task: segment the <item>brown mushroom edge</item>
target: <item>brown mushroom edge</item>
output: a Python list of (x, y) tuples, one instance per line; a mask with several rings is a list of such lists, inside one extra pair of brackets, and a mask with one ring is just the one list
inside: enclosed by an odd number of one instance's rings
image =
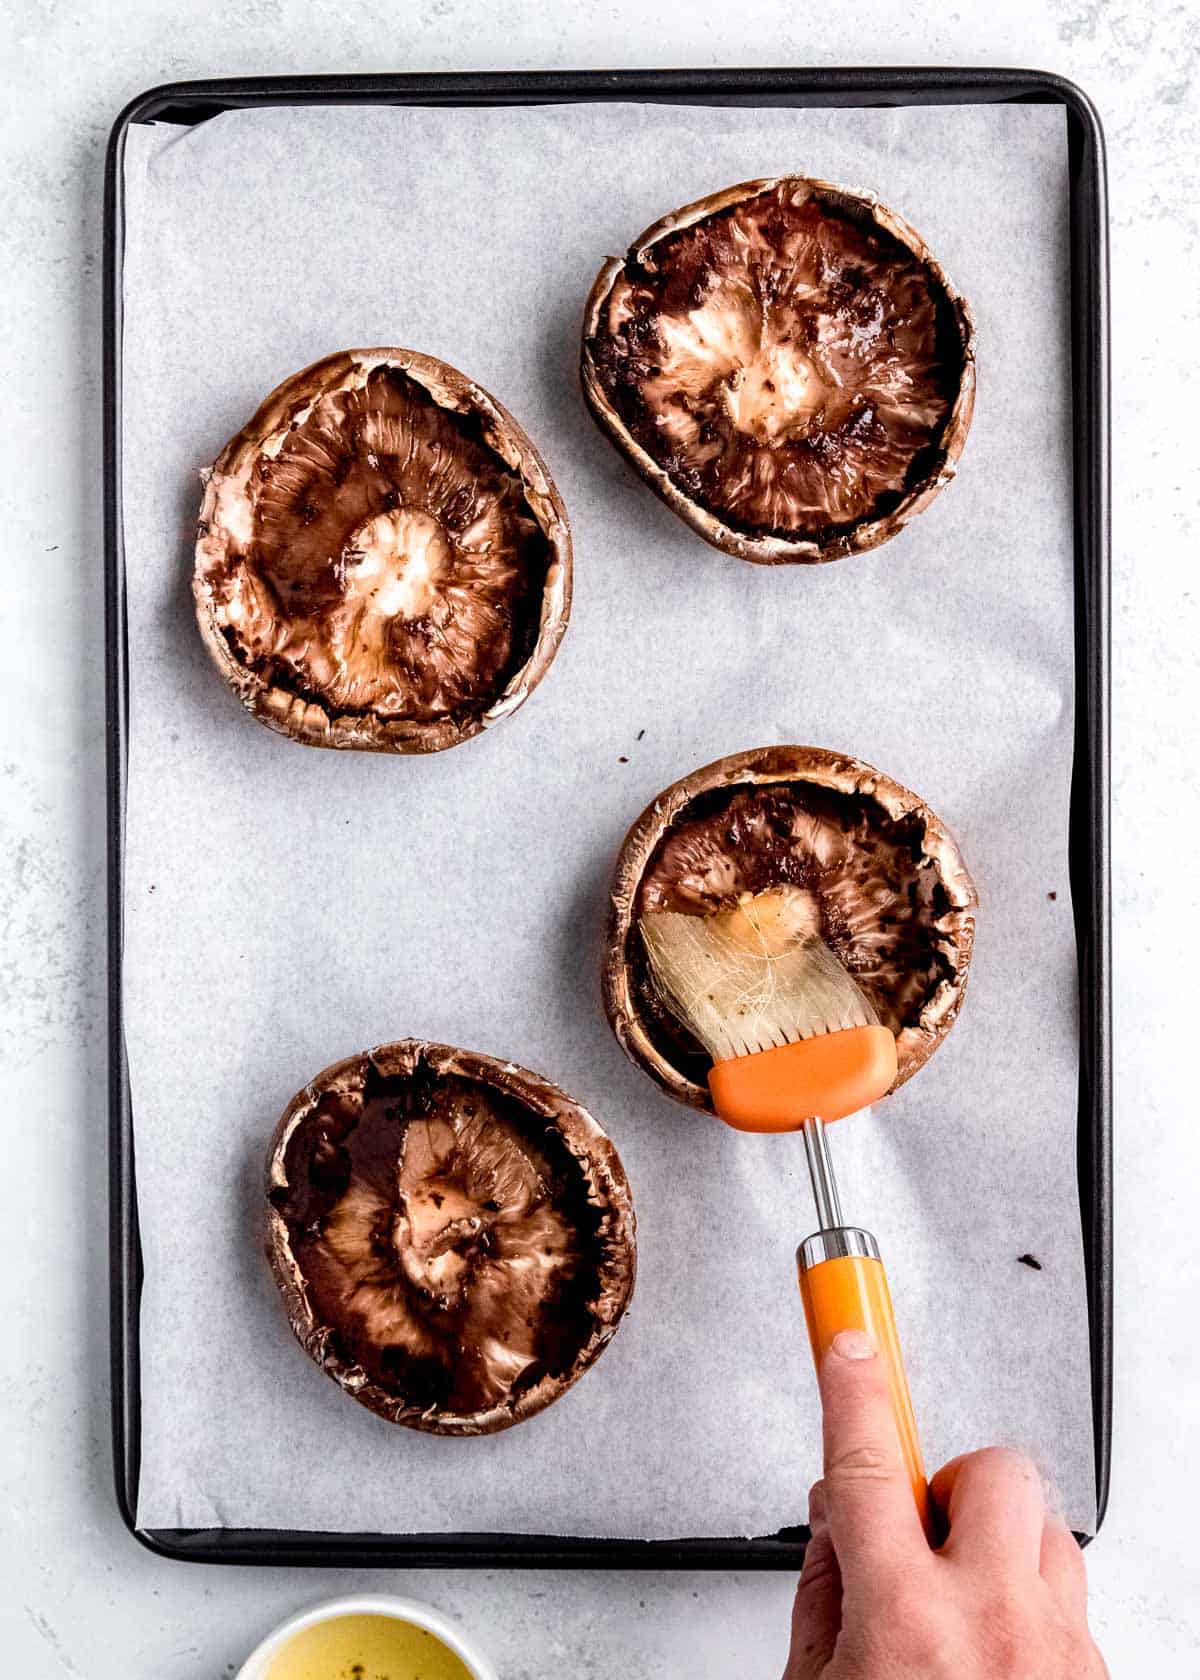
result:
[(755, 892), (785, 881), (811, 890), (822, 936), (857, 980), (897, 1039), (898, 1073), (893, 1090), (917, 1073), (945, 1037), (962, 1006), (973, 944), (976, 891), (956, 843), (937, 816), (913, 792), (855, 758), (812, 747), (776, 746), (734, 754), (693, 772), (659, 794), (634, 823), (619, 852), (610, 899), (602, 978), (604, 1006), (613, 1031), (626, 1053), (674, 1099), (713, 1114), (707, 1083), (710, 1057), (660, 1002), (650, 978), (637, 923), (642, 910), (664, 908), (703, 913), (734, 901), (739, 890)]
[[(871, 193), (800, 175), (753, 180), (723, 189), (663, 217), (637, 237), (623, 258), (609, 258), (601, 268), (585, 305), (581, 365), (582, 393), (595, 420), (654, 492), (699, 535), (723, 552), (757, 564), (822, 563), (874, 548), (894, 536), (935, 498), (953, 477), (970, 428), (975, 396), (975, 333), (969, 307), (915, 228)], [(719, 257), (689, 252), (688, 263), (699, 268), (695, 276), (664, 274), (680, 236), (706, 222), (716, 229), (731, 218), (767, 221), (782, 205), (841, 222), (854, 244), (920, 273), (933, 312), (938, 353), (947, 363), (944, 413), (927, 437), (916, 443), (901, 487), (876, 496), (873, 508), (857, 518), (799, 529), (792, 523), (772, 529), (739, 519), (705, 502), (699, 483), (688, 484), (689, 468), (653, 425), (645, 423), (643, 392), (639, 389), (623, 404), (610, 368), (615, 290), (658, 285), (670, 300), (665, 312), (684, 315), (697, 304)], [(617, 301), (623, 328), (629, 303)]]
[(615, 1147), (593, 1118), (549, 1081), (505, 1061), (411, 1038), (364, 1052), (329, 1067), (294, 1097), (278, 1123), (268, 1154), (266, 1252), (295, 1335), (314, 1361), (354, 1399), (391, 1422), (438, 1435), (471, 1436), (498, 1432), (531, 1417), (555, 1401), (589, 1369), (613, 1336), (633, 1292), (636, 1269), (635, 1220), (629, 1185)]
[[(476, 383), (436, 357), (391, 347), (339, 352), (293, 375), (272, 392), (207, 472), (197, 531), (193, 591), (200, 634), (220, 672), (246, 709), (269, 727), (308, 745), (401, 753), (428, 753), (455, 746), (515, 712), (544, 677), (566, 630), (571, 603), (572, 555), (567, 513), (542, 457), (512, 415)], [(391, 458), (369, 446), (380, 436), (396, 441), (406, 402), (440, 478), (436, 495), (425, 494), (407, 437)], [(489, 542), (460, 547), (479, 511), (470, 500), (481, 473), (491, 487)], [(477, 598), (478, 624), (464, 623), (462, 608), (428, 614), (442, 582), (455, 587), (459, 604)], [(394, 597), (382, 613), (372, 583), (381, 572)], [(371, 652), (387, 681), (356, 679)], [(416, 572), (404, 575), (404, 544), (422, 546)], [(458, 452), (455, 475), (444, 466)]]

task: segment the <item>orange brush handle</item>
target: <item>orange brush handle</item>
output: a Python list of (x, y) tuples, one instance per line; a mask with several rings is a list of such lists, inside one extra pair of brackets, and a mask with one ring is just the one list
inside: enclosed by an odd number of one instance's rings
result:
[(830, 1258), (807, 1267), (799, 1266), (799, 1283), (814, 1359), (818, 1366), (835, 1335), (844, 1328), (869, 1331), (886, 1365), (897, 1434), (920, 1518), (931, 1544), (935, 1544), (931, 1506), (920, 1444), (895, 1324), (893, 1308), (885, 1270), (880, 1260), (855, 1255)]

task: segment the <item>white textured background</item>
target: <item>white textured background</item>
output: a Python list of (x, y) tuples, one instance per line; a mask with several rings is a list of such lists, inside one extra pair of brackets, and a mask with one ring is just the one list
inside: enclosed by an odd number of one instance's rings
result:
[[(1200, 931), (1193, 850), (1198, 807), (1190, 750), (1197, 697), (1192, 369), (1200, 358), (1197, 294), (1197, 33), (1189, 8), (1168, 3), (968, 2), (925, 16), (875, 0), (842, 10), (743, 0), (735, 8), (676, 3), (541, 5), (386, 4), (129, 0), (72, 7), (8, 0), (0, 33), (5, 180), (0, 296), (3, 558), (0, 623), (4, 734), (0, 749), (0, 1021), (6, 1200), (0, 1238), (3, 1319), (0, 1649), (21, 1680), (211, 1680), (230, 1674), (262, 1628), (304, 1601), (360, 1583), (352, 1574), (201, 1570), (154, 1560), (124, 1534), (111, 1497), (107, 1396), (103, 981), (103, 828), (99, 333), (100, 184), (103, 143), (117, 107), (148, 84), (187, 76), (331, 70), (843, 63), (1031, 64), (1073, 76), (1095, 97), (1108, 129), (1114, 248), (1115, 547), (1114, 636), (1117, 1159), (1117, 1375), (1114, 1489), (1106, 1527), (1090, 1554), (1094, 1624), (1114, 1674), (1166, 1680), (1195, 1672), (1200, 1651), (1200, 1565), (1194, 1540), (1200, 1481), (1191, 1447), (1200, 1398), (1192, 1261), (1200, 1142), (1179, 1048), (1194, 1034), (1189, 960)], [(422, 1595), (463, 1620), (493, 1653), (504, 1680), (775, 1677), (783, 1660), (790, 1583), (782, 1576), (469, 1573), (368, 1576), (364, 1583)]]

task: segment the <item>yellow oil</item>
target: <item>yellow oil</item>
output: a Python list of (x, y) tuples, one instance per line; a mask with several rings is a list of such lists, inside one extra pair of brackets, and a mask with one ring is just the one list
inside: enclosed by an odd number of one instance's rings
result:
[(405, 1622), (378, 1614), (355, 1614), (333, 1618), (300, 1631), (272, 1658), (265, 1680), (471, 1680), (470, 1670), (434, 1634)]

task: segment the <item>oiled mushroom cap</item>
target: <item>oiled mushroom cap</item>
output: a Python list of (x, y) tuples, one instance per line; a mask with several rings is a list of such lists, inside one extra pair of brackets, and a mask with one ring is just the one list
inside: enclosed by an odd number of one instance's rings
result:
[(658, 796), (634, 823), (620, 851), (612, 884), (603, 973), (604, 1003), (611, 1027), (625, 1050), (667, 1093), (680, 1101), (713, 1113), (706, 1080), (710, 1057), (663, 1005), (651, 981), (637, 924), (641, 913), (664, 909), (703, 914), (735, 904), (739, 894), (786, 883), (812, 895), (814, 925), (897, 1037), (898, 1085), (914, 1075), (944, 1039), (962, 1004), (973, 944), (975, 889), (957, 845), (941, 821), (916, 795), (862, 761), (817, 748), (779, 745), (730, 755), (681, 779)]
[(640, 235), (624, 258), (608, 259), (594, 283), (585, 311), (582, 359), (583, 393), (596, 420), (654, 491), (706, 540), (730, 554), (758, 563), (822, 562), (876, 546), (901, 529), (950, 479), (968, 433), (974, 397), (974, 334), (967, 306), (914, 228), (869, 193), (848, 191), (823, 181), (795, 176), (745, 182), (672, 212)]
[(635, 1224), (629, 1186), (616, 1150), (594, 1119), (549, 1081), (507, 1062), (425, 1041), (405, 1040), (352, 1057), (327, 1069), (293, 1098), (274, 1132), (267, 1163), (267, 1253), (294, 1332), (311, 1357), (353, 1397), (388, 1420), (439, 1435), (477, 1435), (502, 1430), (543, 1410), (584, 1374), (611, 1339), (632, 1294), (636, 1267)]
[(286, 379), (226, 447), (208, 475), (199, 520), (193, 587), (200, 632), (218, 667), (245, 706), (264, 723), (309, 745), (426, 753), (455, 745), (516, 710), (545, 674), (566, 628), (571, 595), (571, 546), (565, 510), (543, 461), (516, 421), (494, 398), (448, 364), (406, 349), (347, 350)]

